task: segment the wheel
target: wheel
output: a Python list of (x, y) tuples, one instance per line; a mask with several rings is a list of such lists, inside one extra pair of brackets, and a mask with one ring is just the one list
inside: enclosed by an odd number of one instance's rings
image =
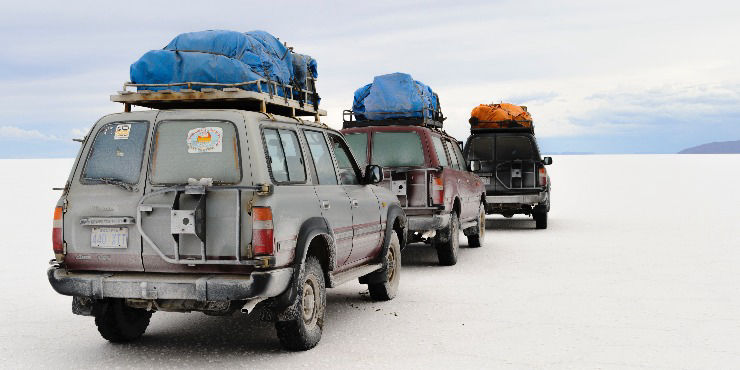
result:
[(533, 213), (533, 217), (535, 221), (537, 230), (538, 229), (547, 229), (548, 214), (547, 210), (538, 206), (539, 207), (536, 207)]
[(278, 337), (282, 346), (286, 349), (293, 351), (301, 351), (310, 349), (316, 346), (321, 339), (326, 303), (326, 292), (324, 276), (321, 266), (317, 258), (313, 256), (308, 256), (298, 280), (298, 293), (296, 297), (297, 302), (293, 305), (297, 310), (297, 317), (288, 321), (277, 321), (275, 325)]
[(102, 337), (111, 342), (118, 343), (129, 342), (137, 339), (142, 336), (149, 324), (152, 312), (142, 309), (127, 307), (122, 299), (111, 299), (110, 301), (101, 303), (95, 315), (95, 323)]
[(459, 247), (459, 219), (456, 212), (452, 211), (450, 215), (450, 224), (446, 231), (442, 233), (435, 238), (435, 245), (438, 256), (439, 264), (443, 266), (451, 266), (456, 264), (457, 260), (457, 255)]
[(478, 248), (482, 246), (484, 241), (486, 228), (485, 225), (485, 218), (486, 214), (485, 211), (485, 207), (483, 203), (481, 203), (479, 213), (477, 229), (477, 233), (468, 236), (468, 246), (471, 248)]
[(371, 299), (378, 301), (387, 301), (393, 299), (397, 293), (400, 280), (401, 260), (400, 242), (396, 233), (391, 231), (391, 238), (388, 250), (384, 259), (385, 273), (388, 281), (380, 283), (374, 283), (368, 284), (368, 288)]

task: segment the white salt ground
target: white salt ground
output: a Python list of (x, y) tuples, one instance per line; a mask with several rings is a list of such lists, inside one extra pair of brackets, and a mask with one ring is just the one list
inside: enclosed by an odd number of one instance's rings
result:
[(44, 275), (51, 254), (50, 235), (52, 210), (59, 193), (50, 189), (64, 184), (72, 160), (0, 160), (0, 353), (0, 368), (215, 367), (284, 368), (708, 368), (740, 367), (740, 176), (740, 155), (639, 155), (633, 156), (557, 156), (549, 169), (553, 185), (553, 198), (548, 230), (536, 230), (527, 218), (504, 219), (490, 216), (484, 248), (462, 249), (456, 267), (438, 267), (434, 250), (417, 244), (404, 251), (400, 295), (391, 302), (373, 303), (362, 293), (366, 288), (355, 282), (330, 290), (323, 339), (316, 349), (300, 354), (281, 351), (272, 325), (249, 317), (209, 317), (202, 314), (156, 313), (145, 336), (135, 344), (116, 345), (105, 342), (97, 333), (92, 318), (72, 315), (69, 298), (54, 293)]

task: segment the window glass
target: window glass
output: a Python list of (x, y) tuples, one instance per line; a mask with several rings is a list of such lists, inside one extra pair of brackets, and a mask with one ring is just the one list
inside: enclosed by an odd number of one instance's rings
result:
[(269, 163), (274, 182), (305, 182), (306, 178), (304, 164), (297, 137), (295, 132), (288, 130), (264, 129), (263, 134), (269, 157)]
[(345, 135), (345, 138), (354, 155), (354, 156), (357, 161), (359, 166), (363, 169), (368, 165), (367, 156), (367, 133), (354, 133)]
[(82, 176), (85, 183), (99, 183), (103, 181), (116, 181), (135, 185), (139, 180), (146, 142), (148, 127), (148, 122), (118, 122), (107, 124), (101, 127), (97, 133), (89, 152)]
[(323, 133), (314, 131), (304, 131), (309, 148), (316, 170), (319, 184), (324, 185), (334, 185), (338, 184), (333, 162), (325, 139)]
[(460, 145), (456, 142), (451, 142), (452, 145), (459, 164), (459, 168), (462, 170), (467, 170), (467, 165), (460, 149)]
[(189, 178), (197, 179), (208, 178), (212, 179), (215, 184), (224, 183), (238, 183), (241, 179), (237, 131), (233, 123), (221, 121), (164, 121), (159, 123), (156, 129), (152, 153), (151, 182), (157, 184), (182, 184), (187, 183)]
[(263, 134), (268, 153), (268, 159), (274, 182), (285, 182), (289, 181), (285, 155), (280, 140), (277, 130), (273, 129), (264, 129)]
[(306, 178), (304, 163), (298, 139), (296, 133), (293, 131), (280, 129), (279, 133), (283, 150), (285, 155), (286, 165), (287, 163), (289, 181), (294, 182), (305, 182)]
[(460, 170), (459, 162), (456, 157), (456, 154), (453, 148), (453, 144), (450, 141), (446, 140), (444, 142), (450, 157), (450, 167), (456, 169)]
[(495, 136), (478, 136), (473, 138), (468, 145), (467, 153), (470, 160), (475, 160), (488, 161), (494, 159), (494, 150)]
[(522, 160), (530, 160), (534, 159), (535, 152), (532, 143), (527, 136), (497, 136), (496, 141), (496, 159), (499, 161)]
[(329, 137), (332, 143), (339, 170), (340, 184), (347, 185), (359, 184), (359, 181), (355, 167), (354, 167), (350, 158), (351, 152), (341, 138), (335, 135), (330, 134)]
[(424, 166), (424, 156), (421, 141), (419, 135), (415, 132), (376, 132), (373, 134), (372, 147), (372, 163), (384, 167)]
[(448, 166), (449, 164), (445, 151), (443, 144), (440, 138), (436, 136), (432, 136), (432, 139), (434, 147), (438, 160), (440, 166)]

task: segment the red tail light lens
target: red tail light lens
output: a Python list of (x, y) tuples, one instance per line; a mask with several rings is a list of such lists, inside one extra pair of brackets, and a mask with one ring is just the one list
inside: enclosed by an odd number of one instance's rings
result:
[(441, 176), (432, 176), (430, 180), (431, 196), (433, 205), (444, 205), (444, 188), (443, 181)]
[(540, 167), (539, 170), (539, 184), (542, 188), (543, 187), (547, 186), (547, 173), (545, 168), (544, 167)]
[(253, 253), (255, 256), (270, 255), (274, 254), (273, 221), (271, 208), (267, 207), (252, 207), (252, 243)]
[(62, 227), (63, 225), (63, 207), (56, 207), (54, 213), (53, 225), (52, 234), (52, 242), (53, 250), (56, 255), (62, 255), (65, 253), (64, 248)]

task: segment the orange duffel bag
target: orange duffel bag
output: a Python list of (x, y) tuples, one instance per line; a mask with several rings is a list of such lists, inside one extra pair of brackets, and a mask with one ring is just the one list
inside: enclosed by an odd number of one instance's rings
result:
[(472, 110), (471, 117), (469, 121), (472, 129), (493, 128), (508, 128), (519, 127), (532, 128), (532, 116), (527, 112), (526, 107), (519, 106), (507, 103), (501, 103), (499, 104), (482, 104)]

